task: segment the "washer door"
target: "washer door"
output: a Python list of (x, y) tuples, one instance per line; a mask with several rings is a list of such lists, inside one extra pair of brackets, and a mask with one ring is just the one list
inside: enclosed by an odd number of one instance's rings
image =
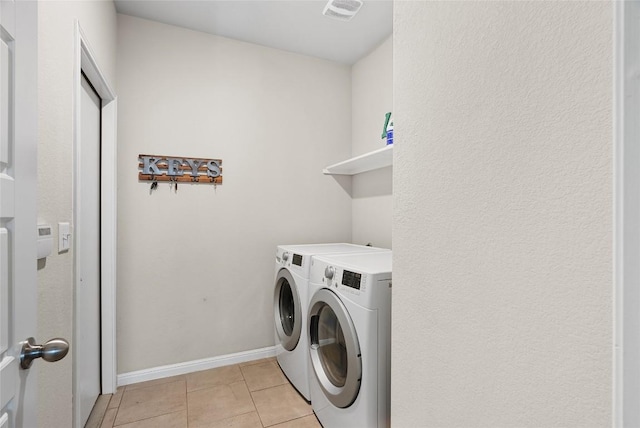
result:
[(355, 328), (346, 308), (337, 295), (328, 289), (324, 288), (317, 291), (311, 301), (310, 306), (309, 320), (310, 354), (313, 370), (321, 388), (330, 402), (337, 407), (346, 408), (354, 402), (360, 389), (362, 369), (360, 348)]
[(278, 272), (275, 285), (274, 301), (275, 327), (281, 344), (287, 351), (291, 351), (296, 347), (301, 335), (301, 325), (302, 321), (301, 312), (301, 305), (298, 290), (295, 282), (288, 269), (283, 269)]

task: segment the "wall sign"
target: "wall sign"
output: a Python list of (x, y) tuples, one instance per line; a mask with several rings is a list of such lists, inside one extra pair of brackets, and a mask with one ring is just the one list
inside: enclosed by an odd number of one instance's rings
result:
[(177, 157), (173, 156), (145, 155), (139, 154), (139, 180), (157, 182), (163, 181), (170, 182), (181, 182), (211, 184), (222, 184), (222, 160), (218, 159), (192, 158)]

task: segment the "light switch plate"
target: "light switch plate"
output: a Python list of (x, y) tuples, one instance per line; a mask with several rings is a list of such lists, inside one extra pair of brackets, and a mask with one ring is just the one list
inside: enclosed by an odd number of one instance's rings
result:
[(70, 223), (66, 222), (58, 222), (58, 239), (59, 247), (58, 251), (59, 253), (67, 251), (70, 249), (71, 236), (70, 229)]

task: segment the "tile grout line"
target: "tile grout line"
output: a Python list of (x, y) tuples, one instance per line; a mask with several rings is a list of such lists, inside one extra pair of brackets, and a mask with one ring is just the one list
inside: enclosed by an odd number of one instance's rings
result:
[(176, 411), (163, 414), (149, 417), (144, 418), (134, 421), (128, 422), (124, 424), (118, 425), (114, 425), (113, 428), (115, 428), (123, 426), (128, 424), (132, 424), (151, 419), (156, 418), (162, 416), (170, 415), (172, 414), (179, 413), (182, 411), (178, 410), (180, 411)]
[(240, 372), (250, 397), (254, 408), (257, 415), (260, 421), (261, 426), (264, 427), (264, 423), (263, 422), (260, 414), (253, 398), (252, 391), (250, 391), (246, 381), (246, 379), (241, 367), (239, 365)]
[[(256, 389), (249, 392), (255, 392), (262, 391), (268, 389), (285, 385), (290, 384), (290, 382), (288, 381), (280, 384), (267, 386)], [(296, 391), (297, 393), (297, 390)]]
[(108, 407), (112, 397), (113, 397), (113, 393), (112, 395), (107, 402), (107, 405), (104, 412), (103, 412), (101, 417), (97, 425), (98, 428), (101, 428), (103, 422), (107, 412), (109, 410)]
[[(277, 362), (273, 361), (270, 361), (283, 376), (285, 378), (285, 382), (284, 382), (280, 384), (262, 387), (258, 389), (251, 391), (250, 389), (250, 393), (256, 392), (271, 388), (288, 384), (292, 384), (291, 383), (282, 370)], [(242, 373), (244, 379), (244, 375), (241, 369), (241, 373)], [(245, 382), (246, 384), (246, 379)]]
[[(115, 425), (115, 423), (124, 394), (126, 388), (123, 385), (122, 389), (122, 393), (120, 397), (120, 401), (119, 401), (117, 406), (113, 408), (112, 409), (115, 409), (115, 413), (113, 417), (113, 421), (110, 426), (105, 428), (113, 428)], [(112, 394), (111, 400), (112, 399), (113, 399), (117, 392), (118, 388), (116, 386), (116, 393)], [(100, 426), (100, 428), (102, 428), (102, 423), (104, 423), (104, 419)], [(107, 413), (111, 409), (107, 408)], [(105, 418), (106, 416), (106, 411), (105, 413)]]
[[(123, 388), (122, 393), (122, 397), (121, 395), (120, 400), (117, 407), (116, 406), (116, 411), (113, 420), (113, 422), (109, 428), (115, 428), (116, 426), (116, 422), (117, 418), (122, 402), (124, 398), (124, 395), (127, 389), (127, 385), (125, 385), (121, 388)], [(116, 391), (117, 393), (117, 389), (116, 387)]]
[(261, 426), (264, 428), (265, 426), (260, 413), (258, 410), (253, 397), (253, 392), (249, 390), (249, 394), (251, 398), (256, 414), (257, 414), (260, 421)]
[(241, 375), (249, 393), (250, 397), (256, 413), (257, 414), (260, 421), (261, 426), (264, 427), (264, 423), (253, 398), (253, 392), (249, 390), (249, 388), (246, 382), (246, 379), (242, 370), (242, 367), (240, 367), (239, 366)]
[[(115, 409), (115, 416), (114, 414), (113, 422), (110, 427), (106, 427), (109, 428), (113, 428), (115, 427), (115, 423), (117, 416), (119, 412), (120, 404)], [(124, 391), (123, 392), (124, 394)]]
[[(218, 422), (229, 419), (231, 419), (254, 412), (260, 417), (252, 397), (247, 385), (242, 368), (239, 364), (235, 364), (238, 368), (242, 379), (240, 380), (229, 383), (214, 384), (190, 391), (189, 392), (187, 386), (187, 428), (189, 427), (188, 414), (188, 400), (189, 402), (188, 394), (218, 387), (219, 386), (227, 386), (232, 383), (243, 382), (252, 400), (253, 410), (218, 420)], [(261, 426), (262, 424), (261, 418), (260, 420)], [(253, 364), (249, 364), (248, 366)]]
[(188, 382), (189, 384), (188, 378), (185, 374), (185, 397), (186, 417), (186, 424), (187, 428), (189, 428), (189, 401), (188, 399), (189, 397), (188, 392), (189, 394), (188, 387), (189, 389)]
[[(118, 411), (120, 408), (120, 403), (118, 403), (118, 407), (114, 407), (108, 408), (106, 413), (104, 413), (105, 417), (107, 416), (107, 412), (111, 409), (115, 409), (116, 413), (113, 417), (113, 422), (110, 427), (105, 427), (108, 428), (113, 428), (113, 426), (116, 422), (116, 418), (118, 417)], [(111, 396), (111, 400), (110, 401), (109, 399), (109, 404), (111, 404), (111, 401), (115, 396), (118, 392), (118, 388), (116, 385), (116, 392)], [(100, 424), (100, 428), (102, 428), (102, 424), (104, 424), (104, 418)], [(122, 390), (122, 395), (124, 395), (124, 391), (125, 387), (123, 385)], [(120, 400), (122, 400), (122, 397), (120, 397)]]
[(317, 419), (314, 412), (303, 416), (297, 417), (296, 418), (280, 422), (275, 423), (267, 426), (263, 425), (263, 428), (266, 428), (276, 426), (282, 424), (288, 423), (305, 418), (312, 415)]
[[(123, 392), (123, 395), (119, 404), (117, 408), (116, 414), (112, 428), (129, 424), (158, 417), (180, 412), (180, 410), (166, 413), (163, 413), (156, 415), (140, 419), (134, 421), (130, 421), (119, 425), (116, 425), (117, 414), (119, 413), (119, 410), (124, 399), (124, 395), (127, 391), (128, 384)], [(131, 391), (137, 391), (146, 388), (151, 387), (159, 385), (152, 385), (142, 388), (136, 388)], [(170, 383), (184, 382), (182, 380), (178, 380), (174, 382), (170, 382), (159, 384), (160, 385), (164, 385)], [(186, 399), (186, 378), (185, 381), (185, 407), (187, 406)], [(135, 405), (138, 406), (138, 404)], [(188, 419), (187, 422), (188, 424)]]

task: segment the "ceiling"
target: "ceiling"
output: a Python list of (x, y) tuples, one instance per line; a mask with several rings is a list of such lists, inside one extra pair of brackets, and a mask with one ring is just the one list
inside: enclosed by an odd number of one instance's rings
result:
[(257, 44), (347, 64), (352, 64), (370, 52), (385, 40), (392, 33), (392, 0), (363, 0), (363, 5), (358, 13), (351, 21), (344, 22), (321, 15), (327, 1), (305, 0), (167, 0), (115, 0), (116, 9), (120, 13)]

